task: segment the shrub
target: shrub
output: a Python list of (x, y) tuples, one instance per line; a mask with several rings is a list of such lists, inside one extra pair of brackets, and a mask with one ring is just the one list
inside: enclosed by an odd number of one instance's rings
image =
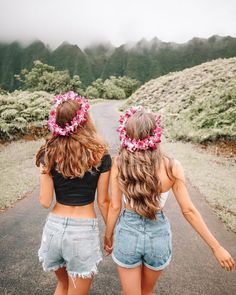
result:
[(51, 108), (51, 103), (52, 95), (42, 91), (38, 92), (20, 91), (16, 91), (12, 93), (5, 95), (0, 95), (0, 139), (5, 140), (11, 140), (16, 139), (26, 134), (30, 134), (34, 137), (44, 135), (48, 130), (44, 128), (48, 114)]
[(86, 90), (86, 96), (88, 96), (90, 98), (96, 98), (100, 97), (98, 89), (93, 86), (88, 86), (88, 88)]
[(126, 98), (130, 96), (138, 87), (139, 85), (140, 87), (140, 82), (137, 80), (130, 78), (126, 76), (120, 77), (122, 76), (117, 77), (113, 76), (112, 75), (109, 79), (113, 84), (120, 88), (124, 90)]
[(115, 85), (112, 81), (107, 79), (104, 83), (104, 91), (103, 98), (108, 99), (116, 99), (121, 100), (119, 99), (124, 99), (126, 98), (125, 91), (121, 88)]
[(103, 83), (103, 80), (99, 78), (93, 82), (91, 86), (89, 86), (86, 90), (86, 94), (90, 97), (97, 97), (107, 99), (124, 99), (131, 95), (134, 90), (136, 89), (139, 84), (140, 83), (136, 80), (132, 79), (125, 76), (123, 77), (118, 77), (112, 76), (108, 79), (106, 79)]
[(154, 111), (159, 112), (162, 116), (162, 124), (164, 125), (165, 135), (171, 138), (195, 142), (214, 141), (221, 139), (236, 140), (236, 74), (236, 58), (220, 59), (187, 69), (180, 72), (172, 73), (150, 81), (138, 89), (130, 98), (122, 108), (125, 109), (130, 106), (143, 104)]

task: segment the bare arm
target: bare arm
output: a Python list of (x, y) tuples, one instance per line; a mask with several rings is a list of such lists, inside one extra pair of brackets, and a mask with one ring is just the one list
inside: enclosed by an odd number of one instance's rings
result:
[(109, 207), (107, 223), (105, 234), (105, 240), (104, 242), (106, 251), (109, 252), (111, 251), (107, 250), (112, 247), (112, 239), (115, 226), (122, 207), (122, 193), (119, 186), (118, 179), (118, 170), (116, 162), (116, 159), (113, 159), (110, 178), (111, 190), (111, 199)]
[(188, 193), (185, 182), (185, 178), (182, 166), (178, 161), (175, 161), (175, 165), (173, 171), (174, 175), (176, 178), (174, 184), (172, 188), (177, 201), (185, 218), (202, 238), (212, 250), (216, 258), (222, 267), (228, 270), (232, 270), (234, 266), (234, 261), (230, 254), (223, 248), (212, 234), (208, 228), (198, 210), (196, 209), (191, 200)]
[(109, 192), (108, 194), (109, 181), (110, 171), (105, 172), (100, 174), (97, 187), (97, 200), (99, 209), (102, 215), (103, 219), (106, 225), (107, 219), (108, 210), (109, 204)]
[(40, 190), (39, 201), (41, 205), (45, 208), (49, 208), (51, 205), (53, 198), (54, 192), (54, 188), (53, 181), (51, 175), (43, 173), (43, 167), (41, 164), (40, 169)]

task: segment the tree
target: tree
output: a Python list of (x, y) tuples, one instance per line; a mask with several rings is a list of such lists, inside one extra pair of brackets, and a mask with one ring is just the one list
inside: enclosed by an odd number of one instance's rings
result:
[(128, 97), (136, 90), (139, 85), (139, 81), (129, 78), (125, 76), (123, 77), (118, 77), (112, 76), (104, 81), (100, 78), (94, 81), (91, 86), (89, 86), (86, 90), (86, 94), (91, 97), (98, 97), (106, 99), (124, 99)]
[(86, 96), (88, 96), (90, 98), (97, 98), (101, 97), (99, 95), (99, 91), (93, 86), (88, 86), (86, 90)]
[(76, 74), (71, 80), (68, 70), (60, 71), (56, 71), (55, 67), (45, 64), (38, 60), (33, 62), (33, 66), (31, 70), (23, 69), (20, 75), (15, 75), (16, 79), (20, 81), (24, 84), (24, 88), (31, 91), (45, 91), (51, 93), (62, 93), (67, 91), (72, 90), (76, 92), (81, 95), (83, 95), (84, 91), (81, 87), (80, 77)]
[(104, 83), (104, 90), (103, 98), (110, 99), (116, 99), (120, 100), (121, 99), (125, 99), (126, 97), (125, 91), (121, 88), (115, 85), (111, 80), (107, 79)]
[(99, 79), (96, 80), (92, 82), (92, 86), (97, 89), (98, 93), (99, 93), (99, 97), (103, 97), (104, 95), (105, 90), (104, 85), (104, 84), (103, 80), (99, 78)]
[(137, 80), (130, 78), (126, 76), (120, 77), (110, 76), (110, 78), (109, 78), (114, 85), (123, 89), (125, 93), (126, 97), (126, 98), (130, 96), (140, 85), (140, 82)]

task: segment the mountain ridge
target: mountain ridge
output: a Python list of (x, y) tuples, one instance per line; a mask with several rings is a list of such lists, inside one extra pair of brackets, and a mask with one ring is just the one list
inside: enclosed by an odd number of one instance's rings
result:
[(62, 42), (56, 49), (52, 50), (49, 46), (38, 40), (26, 46), (16, 41), (9, 43), (0, 42), (0, 87), (10, 91), (20, 88), (19, 82), (14, 79), (14, 75), (17, 74), (24, 68), (31, 69), (34, 59), (38, 59), (55, 67), (60, 70), (68, 69), (71, 75), (79, 75), (84, 85), (87, 86), (93, 81), (98, 78), (105, 79), (112, 75), (119, 76), (127, 75), (138, 80), (142, 83), (146, 82), (151, 79), (164, 75), (170, 72), (176, 71), (191, 67), (198, 64), (218, 58), (227, 58), (236, 56), (236, 38), (229, 36), (224, 37), (222, 36), (214, 35), (209, 38), (199, 38), (195, 37), (185, 43), (164, 42), (155, 37), (150, 40), (142, 39), (137, 42), (123, 44), (117, 47), (108, 42), (95, 43), (82, 49), (78, 45), (67, 42)]

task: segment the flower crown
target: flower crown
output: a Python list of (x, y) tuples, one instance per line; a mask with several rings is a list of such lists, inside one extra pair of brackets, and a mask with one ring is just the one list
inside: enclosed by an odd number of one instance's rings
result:
[[(62, 95), (59, 95), (55, 96), (53, 100), (54, 108), (50, 113), (48, 123), (47, 121), (48, 127), (54, 136), (60, 135), (63, 136), (67, 136), (77, 131), (78, 127), (81, 127), (87, 120), (87, 116), (90, 106), (87, 100), (83, 97), (72, 91), (70, 91)], [(56, 122), (56, 110), (64, 101), (68, 101), (69, 100), (75, 100), (80, 104), (80, 108), (77, 112), (76, 116), (74, 117), (70, 123), (70, 124), (66, 123), (66, 126), (63, 128), (59, 126)]]
[(120, 124), (117, 130), (120, 134), (121, 145), (129, 151), (133, 153), (134, 152), (138, 150), (146, 150), (150, 147), (153, 151), (157, 148), (157, 144), (161, 142), (161, 139), (162, 129), (160, 126), (160, 116), (156, 116), (155, 120), (156, 122), (156, 127), (153, 132), (153, 134), (141, 140), (139, 139), (132, 139), (127, 135), (126, 130), (126, 123), (129, 117), (131, 116), (138, 111), (140, 111), (144, 110), (143, 106), (139, 106), (137, 107), (132, 107), (131, 109), (127, 110), (125, 114), (120, 116), (119, 120)]

